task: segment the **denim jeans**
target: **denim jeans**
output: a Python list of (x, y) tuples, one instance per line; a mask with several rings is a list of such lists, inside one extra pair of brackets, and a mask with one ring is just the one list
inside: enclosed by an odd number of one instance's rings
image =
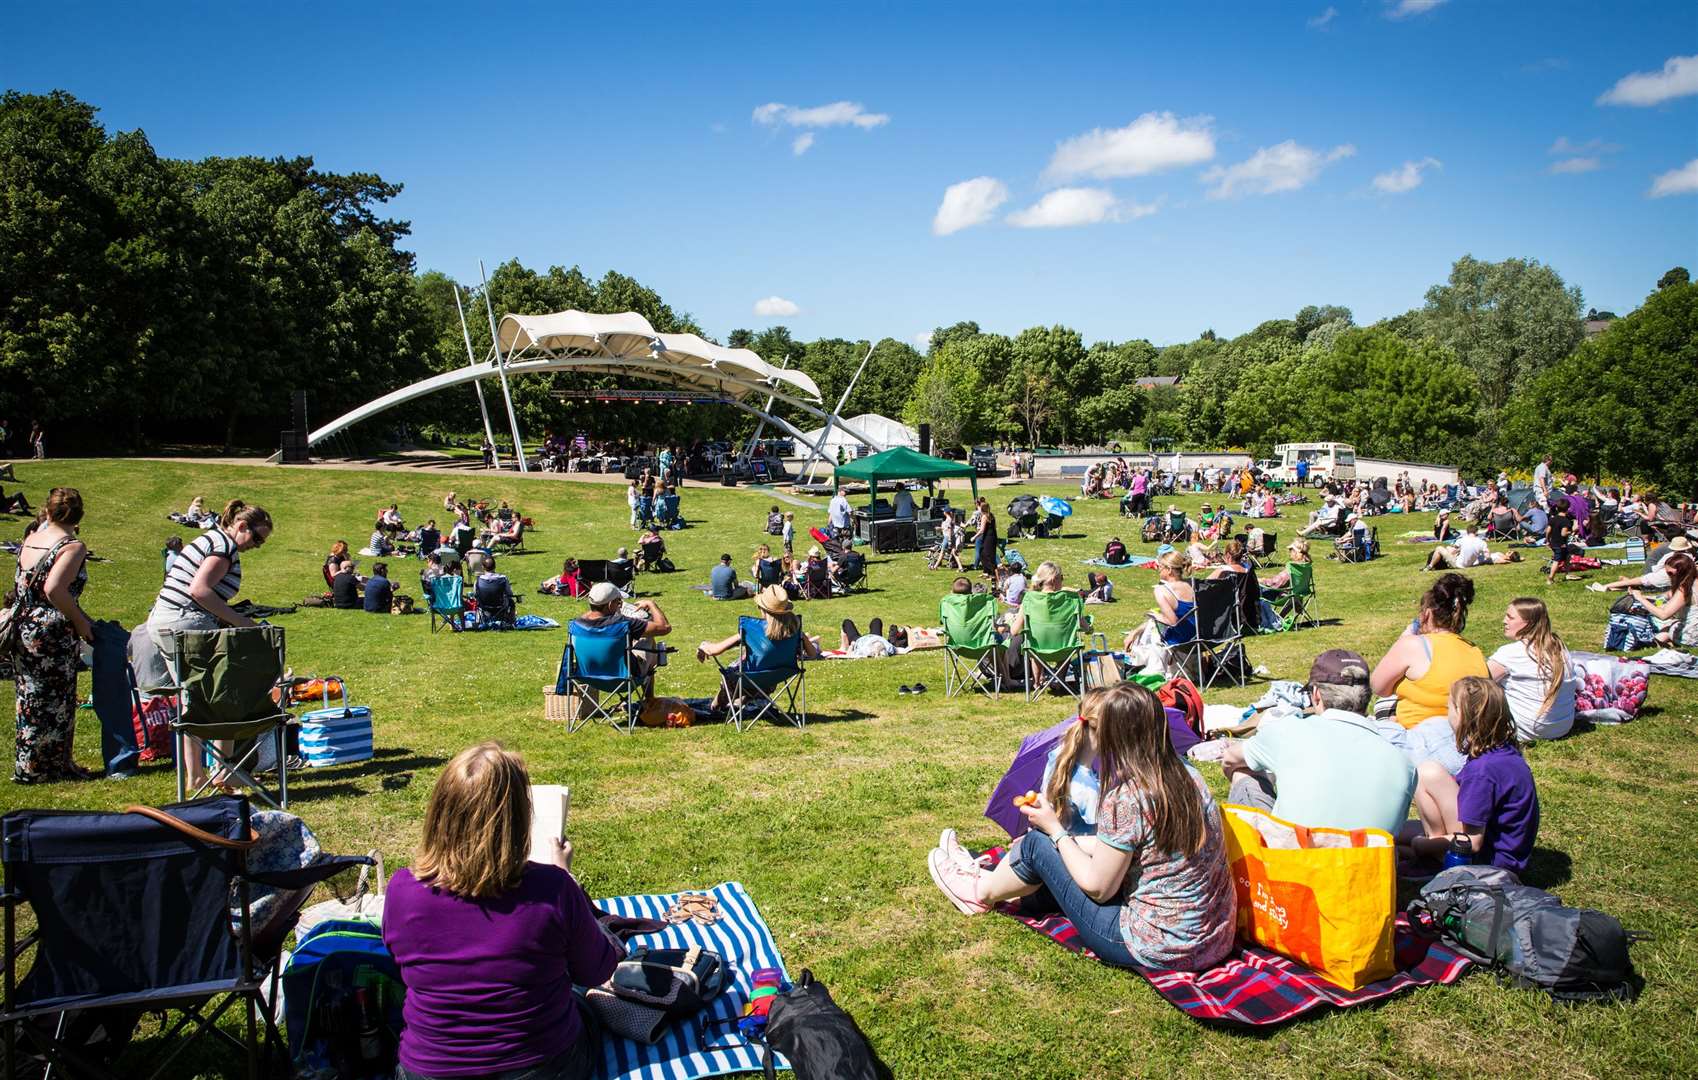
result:
[(1064, 864), (1056, 842), (1038, 831), (1029, 831), (1015, 844), (1009, 857), (1011, 870), (1026, 884), (1042, 884), (1047, 888), (1061, 910), (1073, 924), (1082, 942), (1105, 963), (1125, 967), (1134, 965), (1133, 957), (1125, 945), (1120, 923), (1122, 905), (1117, 902), (1102, 904), (1087, 896), (1074, 880)]
[[(571, 1047), (551, 1059), (528, 1066), (474, 1077), (460, 1077), (455, 1080), (589, 1080), (600, 1061), (599, 1044), (587, 1027)], [(429, 1076), (413, 1072), (398, 1063), (393, 1080), (434, 1080)]]
[(108, 774), (119, 775), (134, 771), (139, 763), (139, 754), (132, 717), (132, 678), (127, 656), (130, 635), (116, 622), (104, 620), (93, 623), (94, 659), (92, 676), (94, 705), (102, 727), (102, 752)]

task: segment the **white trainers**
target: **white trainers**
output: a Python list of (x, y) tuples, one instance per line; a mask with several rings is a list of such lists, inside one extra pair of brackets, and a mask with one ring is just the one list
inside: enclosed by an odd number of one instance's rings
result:
[(970, 915), (982, 914), (988, 910), (987, 906), (977, 899), (977, 881), (981, 870), (975, 865), (959, 866), (941, 850), (935, 849), (928, 854), (928, 868), (933, 880), (944, 894), (963, 914)]
[(967, 868), (988, 868), (985, 856), (975, 857), (959, 840), (954, 828), (945, 828), (940, 835), (938, 848), (950, 863)]

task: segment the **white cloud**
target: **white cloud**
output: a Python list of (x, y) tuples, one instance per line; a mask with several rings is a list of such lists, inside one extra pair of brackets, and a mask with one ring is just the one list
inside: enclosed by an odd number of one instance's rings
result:
[(999, 180), (986, 175), (948, 186), (934, 218), (932, 230), (935, 235), (944, 236), (989, 220), (995, 212), (1009, 197), (1008, 188)]
[(1043, 177), (1046, 182), (1059, 182), (1087, 176), (1097, 179), (1139, 176), (1211, 160), (1216, 150), (1209, 115), (1178, 119), (1170, 112), (1144, 113), (1124, 128), (1107, 130), (1099, 128), (1059, 142)]
[(922, 349), (929, 349), (934, 335), (934, 331), (924, 331), (914, 335), (912, 339), (913, 343), (918, 347)]
[(1551, 155), (1582, 155), (1615, 153), (1623, 148), (1619, 145), (1605, 142), (1601, 139), (1595, 138), (1579, 144), (1573, 142), (1565, 136), (1559, 136), (1547, 152)]
[(1337, 17), (1338, 13), (1336, 7), (1329, 6), (1322, 13), (1307, 20), (1308, 27), (1312, 29), (1323, 30)]
[(1698, 157), (1684, 165), (1655, 177), (1649, 196), (1654, 197), (1662, 197), (1672, 195), (1698, 193)]
[(804, 154), (813, 144), (816, 136), (811, 132), (804, 132), (795, 139), (792, 144), (793, 153), (797, 156)]
[(1424, 178), (1424, 170), (1442, 168), (1441, 163), (1432, 157), (1428, 157), (1419, 161), (1407, 161), (1399, 168), (1376, 175), (1372, 182), (1374, 188), (1381, 193), (1390, 194), (1401, 194), (1420, 186)]
[(1600, 158), (1593, 156), (1584, 156), (1564, 159), (1553, 163), (1548, 170), (1551, 174), (1573, 174), (1584, 173), (1597, 170), (1602, 166)]
[(767, 318), (794, 316), (800, 312), (799, 306), (794, 302), (776, 295), (757, 300), (753, 306), (753, 312), (756, 316)]
[(1048, 193), (1034, 205), (1009, 215), (1006, 220), (1014, 226), (1027, 228), (1068, 227), (1114, 221), (1126, 221), (1156, 213), (1158, 204), (1137, 204), (1120, 202), (1109, 190), (1098, 188), (1060, 188)]
[(1400, 0), (1386, 13), (1386, 17), (1392, 19), (1401, 19), (1426, 13), (1443, 4), (1447, 0)]
[(807, 108), (778, 103), (768, 103), (754, 108), (752, 116), (754, 122), (768, 126), (786, 126), (808, 128), (824, 128), (842, 126), (852, 126), (864, 129), (875, 128), (889, 123), (891, 117), (886, 114), (869, 113), (861, 103), (840, 101), (831, 104)]
[(1632, 73), (1619, 80), (1612, 88), (1597, 99), (1597, 104), (1644, 106), (1656, 105), (1672, 99), (1698, 94), (1698, 55), (1670, 57), (1661, 71)]
[(1208, 193), (1210, 198), (1232, 198), (1250, 194), (1272, 194), (1300, 189), (1315, 180), (1325, 166), (1355, 154), (1355, 146), (1348, 144), (1337, 146), (1324, 155), (1318, 151), (1288, 140), (1274, 146), (1260, 148), (1246, 161), (1227, 167), (1217, 166), (1206, 171), (1200, 179), (1215, 186)]

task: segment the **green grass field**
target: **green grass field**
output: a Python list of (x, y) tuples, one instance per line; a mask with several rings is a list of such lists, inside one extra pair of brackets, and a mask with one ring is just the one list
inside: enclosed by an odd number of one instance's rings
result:
[[(427, 619), (306, 608), (282, 618), (295, 671), (346, 676), (354, 701), (372, 707), (379, 751), (373, 762), (297, 775), (292, 804), (333, 852), (381, 851), (392, 867), (409, 857), (436, 772), (461, 747), (493, 737), (526, 754), (534, 780), (570, 784), (577, 873), (592, 896), (677, 890), (739, 879), (760, 904), (792, 972), (810, 967), (853, 1013), (898, 1077), (1314, 1076), (1319, 1074), (1543, 1076), (1698, 1075), (1698, 899), (1698, 748), (1693, 741), (1698, 685), (1658, 677), (1642, 718), (1529, 750), (1544, 809), (1534, 883), (1656, 935), (1634, 951), (1647, 991), (1633, 1006), (1559, 1007), (1540, 994), (1506, 989), (1486, 974), (1252, 1037), (1202, 1028), (1167, 1005), (1137, 977), (1077, 958), (1005, 918), (963, 918), (936, 892), (923, 863), (942, 826), (955, 826), (969, 845), (1003, 839), (981, 811), (1021, 737), (1067, 715), (1065, 699), (944, 699), (941, 653), (809, 667), (809, 728), (710, 726), (620, 735), (601, 727), (570, 736), (542, 716), (542, 687), (553, 680), (565, 632), (430, 635)], [(398, 501), (409, 524), (436, 516), (445, 490), (509, 500), (538, 522), (530, 554), (501, 559), (528, 611), (566, 619), (577, 603), (535, 594), (564, 556), (605, 557), (631, 541), (621, 487), (563, 480), (70, 459), (18, 467), (33, 503), (53, 484), (80, 487), (87, 508), (82, 535), (107, 562), (91, 565), (86, 610), (131, 625), (145, 618), (160, 578), (160, 546), (178, 528), (163, 517), (199, 494), (217, 506), (234, 495), (268, 507), (278, 524), (270, 543), (244, 560), (244, 596), (262, 603), (295, 602), (322, 589), (319, 564), (333, 539), (362, 547), (377, 507)], [(694, 643), (731, 633), (738, 610), (691, 590), (722, 551), (745, 570), (772, 500), (767, 492), (689, 487), (683, 506), (694, 527), (667, 536), (679, 573), (638, 578), (673, 620), (680, 653), (661, 675), (661, 693), (705, 697), (717, 685), (713, 668), (692, 661)], [(1325, 627), (1252, 640), (1249, 655), (1279, 678), (1302, 678), (1316, 652), (1346, 646), (1376, 660), (1412, 615), (1427, 548), (1391, 542), (1422, 519), (1379, 519), (1387, 558), (1362, 566), (1320, 562), (1316, 576)], [(926, 572), (923, 554), (871, 557), (871, 592), (800, 606), (806, 627), (834, 644), (841, 619), (931, 623), (951, 575)], [(1490, 653), (1505, 602), (1519, 594), (1545, 597), (1571, 647), (1599, 647), (1607, 602), (1572, 582), (1547, 587), (1534, 564), (1472, 570), (1480, 589), (1468, 635)], [(0, 806), (115, 808), (174, 797), (170, 767), (153, 765), (134, 781), (0, 788)], [(1018, 542), (1028, 560), (1055, 559), (1073, 584), (1112, 534), (1147, 552), (1109, 501), (1079, 507), (1061, 540)], [(1114, 570), (1121, 601), (1092, 611), (1114, 640), (1150, 606), (1151, 571)], [(86, 710), (77, 734), (77, 760), (98, 767), (98, 724)], [(417, 562), (392, 559), (394, 580), (415, 594)], [(1256, 686), (1212, 692), (1209, 699), (1248, 703), (1263, 692)], [(898, 685), (922, 680), (931, 692), (899, 697)], [(797, 508), (798, 534), (825, 518)], [(1301, 510), (1274, 526), (1285, 542)], [(989, 490), (999, 516), (1012, 491)], [(1217, 769), (1206, 768), (1218, 796), (1226, 793)]]

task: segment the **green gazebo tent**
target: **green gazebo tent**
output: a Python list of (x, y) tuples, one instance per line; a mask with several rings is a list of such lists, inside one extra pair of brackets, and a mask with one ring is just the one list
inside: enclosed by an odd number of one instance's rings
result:
[(897, 447), (836, 467), (833, 478), (834, 488), (846, 480), (866, 482), (875, 500), (879, 481), (920, 480), (932, 481), (952, 477), (965, 477), (969, 479), (975, 501), (977, 497), (976, 472), (970, 464), (929, 456), (906, 447)]

